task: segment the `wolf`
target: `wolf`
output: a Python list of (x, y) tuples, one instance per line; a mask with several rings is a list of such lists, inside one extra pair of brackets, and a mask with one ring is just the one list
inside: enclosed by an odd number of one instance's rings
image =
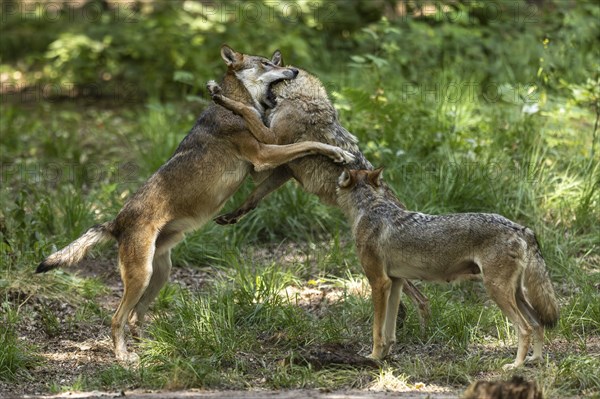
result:
[[(304, 70), (298, 69), (298, 75), (295, 79), (274, 83), (267, 92), (267, 98), (261, 107), (254, 107), (228, 97), (215, 81), (208, 82), (207, 87), (214, 101), (243, 117), (250, 132), (258, 138), (268, 138), (268, 143), (287, 144), (308, 140), (322, 142), (337, 146), (349, 152), (354, 156), (354, 160), (346, 165), (350, 169), (372, 169), (372, 165), (358, 148), (358, 139), (340, 124), (336, 111), (329, 99), (326, 90), (318, 78)], [(260, 200), (292, 178), (296, 180), (307, 192), (317, 195), (322, 202), (334, 206), (338, 206), (336, 187), (338, 177), (344, 168), (331, 162), (321, 155), (315, 155), (296, 159), (267, 172), (250, 195), (239, 208), (215, 219), (218, 224), (229, 224), (236, 223), (246, 214), (255, 208)], [(429, 315), (429, 307), (427, 299), (411, 281), (404, 281), (405, 292), (418, 309), (421, 330), (423, 334)], [(397, 206), (403, 207), (389, 187), (383, 183), (382, 187), (390, 201), (397, 202)], [(283, 58), (272, 60), (283, 66)]]
[[(186, 232), (196, 229), (212, 219), (243, 182), (247, 175), (273, 168), (309, 154), (322, 154), (326, 159), (338, 162), (352, 162), (355, 156), (339, 147), (314, 141), (306, 141), (285, 145), (263, 144), (270, 141), (269, 137), (257, 138), (248, 131), (243, 120), (223, 107), (211, 104), (201, 115), (191, 130), (179, 145), (175, 152), (126, 202), (114, 220), (92, 227), (72, 243), (44, 259), (37, 268), (38, 273), (79, 262), (93, 245), (112, 239), (118, 241), (118, 262), (124, 288), (123, 296), (112, 319), (111, 328), (115, 354), (118, 361), (133, 362), (139, 360), (135, 353), (127, 351), (124, 328), (127, 321), (134, 336), (138, 335), (150, 304), (168, 280), (171, 268), (170, 249), (183, 239)], [(278, 66), (268, 58), (238, 53), (226, 45), (221, 48), (221, 55), (228, 68), (221, 84), (224, 93), (245, 104), (260, 108), (268, 101), (267, 94), (269, 86), (276, 82), (295, 78), (299, 74), (295, 68)], [(272, 58), (276, 60), (281, 56), (277, 50)]]
[[(463, 213), (443, 215), (431, 215), (406, 210), (388, 198), (386, 189), (381, 178), (382, 169), (372, 170), (345, 170), (339, 177), (337, 188), (339, 205), (350, 220), (358, 254), (371, 287), (374, 311), (372, 359), (383, 359), (395, 342), (395, 327), (397, 310), (404, 279), (416, 279), (448, 282), (462, 278), (481, 279), (487, 292), (504, 314), (515, 325), (518, 335), (518, 348), (515, 362), (505, 365), (503, 369), (514, 369), (525, 362), (541, 360), (545, 327), (553, 327), (559, 319), (559, 306), (534, 232), (500, 215), (481, 213)], [(526, 357), (533, 334), (533, 356)]]

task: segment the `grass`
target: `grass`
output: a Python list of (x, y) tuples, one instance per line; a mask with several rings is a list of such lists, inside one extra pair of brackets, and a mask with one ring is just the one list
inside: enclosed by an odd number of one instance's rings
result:
[[(422, 383), (460, 390), (476, 379), (511, 377), (500, 369), (515, 356), (516, 338), (512, 327), (488, 298), (480, 284), (419, 285), (431, 302), (432, 320), (422, 336), (414, 307), (408, 305), (406, 323), (397, 331), (398, 343), (389, 359), (377, 366), (317, 365), (309, 360), (310, 352), (342, 347), (350, 354), (369, 354), (371, 342), (372, 307), (346, 222), (340, 211), (326, 206), (290, 182), (235, 226), (222, 227), (211, 223), (191, 235), (173, 251), (173, 264), (207, 271), (208, 278), (199, 291), (169, 283), (154, 304), (147, 338), (135, 346), (143, 361), (137, 369), (108, 363), (68, 383), (48, 377), (46, 391), (141, 388), (289, 389), (296, 388), (346, 389), (418, 389)], [(532, 103), (506, 98), (517, 84), (510, 79), (519, 68), (498, 76), (505, 93), (492, 102), (480, 95), (452, 97), (419, 95), (428, 79), (412, 81), (408, 98), (403, 76), (419, 76), (419, 64), (394, 68), (394, 54), (382, 54), (388, 63), (331, 66), (332, 75), (324, 75), (343, 124), (359, 137), (362, 149), (375, 166), (386, 166), (385, 177), (408, 208), (433, 213), (482, 211), (500, 213), (536, 231), (562, 308), (558, 326), (546, 334), (547, 356), (541, 366), (523, 368), (516, 372), (538, 382), (548, 397), (599, 395), (600, 333), (600, 148), (594, 128), (595, 108), (575, 100), (564, 87), (536, 82), (536, 111), (523, 107)], [(153, 99), (119, 108), (106, 103), (83, 106), (75, 101), (3, 102), (1, 115), (0, 260), (0, 380), (12, 383), (29, 380), (37, 365), (53, 366), (30, 341), (27, 328), (33, 322), (48, 339), (70, 336), (81, 324), (102, 324), (111, 316), (105, 303), (110, 291), (103, 280), (77, 276), (65, 270), (34, 277), (35, 265), (56, 248), (68, 243), (90, 226), (112, 218), (135, 189), (169, 157), (206, 103), (196, 99), (187, 103)], [(470, 66), (471, 76), (456, 64), (437, 69), (427, 64), (441, 86), (460, 76), (465, 82), (483, 80), (484, 62)], [(51, 308), (38, 307), (46, 301), (80, 309), (62, 320)], [(226, 212), (242, 202), (253, 186), (248, 182), (226, 206)], [(102, 262), (116, 257), (113, 246), (95, 249), (92, 255)]]
[(18, 319), (17, 312), (5, 304), (3, 304), (3, 327), (0, 333), (0, 344), (3, 349), (0, 353), (0, 379), (7, 381), (14, 381), (23, 374), (27, 375), (26, 370), (36, 364), (37, 360), (35, 354), (35, 349), (26, 347), (23, 343), (19, 342), (15, 326)]
[[(155, 316), (148, 329), (148, 338), (139, 345), (143, 365), (135, 370), (112, 365), (67, 386), (50, 380), (48, 390), (81, 389), (117, 389), (126, 385), (153, 388), (324, 388), (328, 389), (413, 387), (420, 382), (460, 388), (481, 375), (504, 376), (499, 367), (514, 355), (516, 341), (512, 328), (478, 285), (421, 285), (431, 302), (433, 320), (421, 337), (415, 312), (410, 306), (406, 322), (398, 332), (399, 349), (378, 368), (330, 367), (319, 369), (301, 360), (305, 349), (339, 344), (356, 353), (368, 354), (372, 316), (368, 292), (341, 213), (323, 205), (290, 183), (235, 227), (208, 226), (193, 234), (174, 251), (174, 265), (201, 265), (216, 268), (208, 287), (196, 293), (171, 284), (162, 292), (154, 308)], [(464, 113), (481, 113), (475, 144), (460, 135), (420, 137), (424, 145), (434, 146), (420, 157), (411, 138), (393, 133), (416, 122), (412, 119), (393, 121), (380, 132), (387, 147), (376, 147), (363, 137), (369, 157), (387, 166), (386, 175), (400, 197), (411, 208), (427, 212), (474, 211), (498, 212), (536, 229), (561, 302), (562, 314), (558, 327), (547, 334), (548, 340), (567, 343), (577, 350), (552, 352), (543, 367), (520, 371), (539, 382), (550, 397), (597, 392), (600, 384), (592, 370), (599, 368), (597, 353), (588, 352), (588, 343), (597, 341), (600, 334), (600, 301), (597, 294), (600, 249), (598, 224), (598, 163), (587, 158), (581, 149), (591, 146), (588, 135), (569, 135), (572, 119), (555, 117), (550, 127), (544, 118), (521, 115), (518, 108), (467, 104)], [(29, 298), (58, 298), (75, 303), (82, 300), (87, 304), (63, 327), (50, 309), (38, 314), (47, 337), (68, 333), (70, 323), (106, 319), (107, 314), (93, 302), (104, 294), (101, 281), (76, 278), (63, 270), (32, 280), (31, 274), (36, 263), (54, 248), (70, 241), (92, 224), (103, 221), (115, 213), (125, 197), (157, 166), (156, 160), (166, 158), (193, 119), (190, 113), (175, 113), (176, 104), (154, 104), (121, 114), (111, 110), (89, 110), (80, 115), (73, 104), (54, 105), (51, 112), (43, 106), (29, 112), (9, 106), (9, 117), (1, 119), (6, 136), (3, 162), (11, 161), (3, 177), (2, 254), (1, 283), (4, 319), (10, 327), (3, 335), (2, 379), (10, 379), (28, 372), (36, 357), (36, 350), (15, 340)], [(32, 122), (44, 116), (74, 135), (102, 135), (102, 140), (89, 139), (83, 146), (60, 136), (40, 141), (42, 127)], [(302, 297), (302, 291), (325, 286), (340, 293), (335, 301), (311, 308)], [(71, 161), (83, 170), (91, 169), (100, 158), (105, 173), (68, 176)], [(114, 169), (123, 160), (135, 162), (136, 171), (124, 179)], [(489, 134), (503, 119), (515, 120), (500, 136)], [(234, 207), (250, 190), (246, 185), (227, 207)], [(166, 145), (161, 146), (158, 131), (170, 130)], [(60, 178), (48, 178), (50, 165), (60, 172)], [(348, 125), (351, 130), (361, 131), (361, 120)], [(383, 149), (389, 148), (407, 148), (401, 155)], [(560, 150), (549, 148), (548, 142), (561, 143)], [(436, 115), (440, 110), (427, 108), (420, 111)], [(278, 250), (286, 256), (278, 258), (268, 254)], [(25, 127), (32, 135), (18, 135)], [(99, 123), (113, 128), (100, 131)], [(94, 255), (105, 257), (103, 248)], [(441, 125), (453, 122), (442, 118)]]

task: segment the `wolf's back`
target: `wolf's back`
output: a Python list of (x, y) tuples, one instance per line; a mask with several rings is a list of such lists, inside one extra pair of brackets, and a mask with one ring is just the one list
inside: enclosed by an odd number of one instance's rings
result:
[(112, 230), (113, 222), (106, 222), (106, 223), (94, 226), (90, 228), (80, 237), (62, 249), (52, 254), (39, 264), (35, 273), (42, 273), (59, 267), (70, 266), (79, 262), (92, 247), (97, 244), (113, 238)]
[(557, 324), (559, 317), (559, 308), (555, 293), (546, 266), (544, 259), (541, 253), (537, 239), (534, 232), (527, 228), (524, 232), (528, 248), (527, 253), (528, 254), (527, 265), (524, 275), (524, 284), (527, 290), (527, 298), (539, 317), (541, 323), (548, 328), (553, 327)]

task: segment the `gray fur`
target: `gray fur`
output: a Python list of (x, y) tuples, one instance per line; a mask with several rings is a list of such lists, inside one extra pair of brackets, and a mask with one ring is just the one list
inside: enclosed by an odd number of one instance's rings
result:
[[(482, 279), (486, 290), (505, 314), (516, 325), (519, 336), (519, 348), (516, 361), (507, 367), (516, 367), (524, 362), (532, 332), (535, 340), (533, 360), (541, 359), (544, 326), (553, 326), (559, 318), (558, 303), (534, 234), (531, 230), (497, 214), (465, 213), (442, 215), (431, 215), (406, 210), (390, 199), (380, 178), (381, 170), (373, 171), (359, 170), (343, 172), (339, 179), (338, 190), (338, 202), (352, 224), (358, 252), (374, 292), (374, 303), (379, 290), (389, 295), (389, 281), (396, 279), (419, 279), (433, 281), (453, 281), (459, 279)], [(385, 325), (386, 321), (382, 315), (382, 324), (375, 328), (373, 357), (380, 358), (386, 355), (391, 344), (395, 339)], [(387, 300), (383, 299), (375, 305), (385, 309)]]

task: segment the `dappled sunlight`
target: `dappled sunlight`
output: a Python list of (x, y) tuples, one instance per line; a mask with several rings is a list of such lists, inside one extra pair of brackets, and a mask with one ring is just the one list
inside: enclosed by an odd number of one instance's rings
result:
[(52, 347), (53, 352), (45, 352), (39, 354), (53, 364), (53, 367), (61, 367), (65, 362), (86, 363), (95, 362), (93, 363), (108, 365), (114, 363), (111, 340), (108, 337), (100, 340), (95, 340), (89, 339), (81, 342), (66, 340), (61, 340)]
[(547, 216), (549, 222), (557, 226), (571, 226), (576, 220), (576, 208), (572, 205), (579, 203), (587, 188), (590, 183), (583, 178), (567, 171), (555, 175), (553, 179), (547, 182), (547, 186), (543, 188), (544, 192), (542, 206)]
[(427, 393), (449, 393), (454, 391), (445, 386), (433, 384), (428, 384), (421, 382), (410, 383), (411, 377), (405, 374), (393, 367), (388, 367), (384, 366), (381, 369), (375, 380), (369, 385), (368, 389), (374, 391), (412, 392)]
[[(409, 391), (415, 388), (407, 383), (408, 376), (401, 374), (397, 374), (398, 372), (391, 368), (386, 368), (381, 369), (377, 379), (373, 382), (369, 388), (375, 390)], [(419, 383), (419, 387), (423, 387), (423, 383)]]
[[(405, 297), (397, 319), (396, 342), (386, 360), (378, 363), (366, 357), (371, 352), (374, 311), (369, 284), (358, 258), (351, 227), (334, 193), (342, 167), (327, 163), (333, 172), (324, 182), (307, 166), (306, 180), (289, 170), (306, 167), (302, 158), (276, 170), (289, 178), (234, 224), (222, 226), (211, 219), (239, 208), (271, 172), (257, 173), (243, 154), (247, 143), (234, 139), (223, 145), (224, 125), (243, 130), (236, 116), (215, 106), (205, 86), (208, 80), (240, 78), (237, 64), (228, 66), (219, 51), (224, 42), (246, 55), (254, 72), (276, 61), (310, 71), (322, 83), (336, 112), (324, 117), (317, 102), (289, 108), (290, 114), (278, 121), (271, 107), (288, 100), (264, 84), (268, 101), (248, 101), (277, 136), (276, 120), (289, 132), (289, 140), (321, 140), (341, 147), (356, 136), (361, 153), (373, 167), (385, 166), (384, 179), (408, 209), (432, 213), (483, 212), (500, 214), (534, 230), (561, 308), (557, 327), (546, 332), (543, 362), (516, 371), (542, 387), (547, 397), (597, 396), (600, 391), (600, 272), (600, 156), (598, 122), (600, 118), (597, 43), (600, 8), (591, 2), (543, 1), (295, 1), (26, 0), (3, 1), (0, 70), (0, 325), (0, 397), (95, 389), (122, 392), (189, 388), (278, 393), (299, 388), (317, 396), (344, 397), (344, 391), (359, 392), (359, 396), (454, 397), (475, 380), (511, 378), (501, 367), (515, 357), (517, 337), (513, 327), (487, 295), (482, 284), (441, 285), (415, 282), (432, 307), (429, 323), (421, 330), (419, 309)], [(33, 274), (40, 262), (96, 224), (108, 223), (154, 173), (197, 136), (187, 134), (200, 125), (210, 133), (188, 152), (194, 160), (203, 160), (208, 146), (218, 145), (219, 156), (208, 164), (183, 166), (185, 178), (167, 178), (159, 193), (152, 182), (144, 188), (157, 202), (127, 206), (137, 218), (171, 206), (186, 215), (206, 198), (219, 197), (219, 206), (204, 215), (207, 223), (173, 248), (169, 282), (151, 304), (141, 342), (127, 335), (127, 347), (143, 359), (139, 367), (127, 368), (114, 361), (110, 323), (124, 290), (114, 244), (98, 247), (73, 268)], [(229, 177), (228, 160), (239, 160), (252, 176), (222, 195), (184, 180), (214, 172)], [(327, 203), (311, 193), (312, 178), (329, 188), (332, 200)], [(154, 222), (141, 221), (139, 225), (169, 233), (170, 212)], [(314, 97), (323, 90), (303, 82), (300, 96)], [(122, 218), (118, 224), (125, 231), (132, 224)], [(289, 143), (280, 137), (269, 145)]]
[(337, 279), (334, 281), (320, 280), (308, 280), (305, 284), (300, 286), (290, 285), (278, 293), (283, 298), (289, 300), (289, 302), (298, 306), (309, 308), (320, 308), (329, 304), (333, 304), (338, 303), (344, 300), (349, 296), (354, 296), (362, 298), (366, 298), (370, 297), (370, 288), (366, 277), (347, 280)]

